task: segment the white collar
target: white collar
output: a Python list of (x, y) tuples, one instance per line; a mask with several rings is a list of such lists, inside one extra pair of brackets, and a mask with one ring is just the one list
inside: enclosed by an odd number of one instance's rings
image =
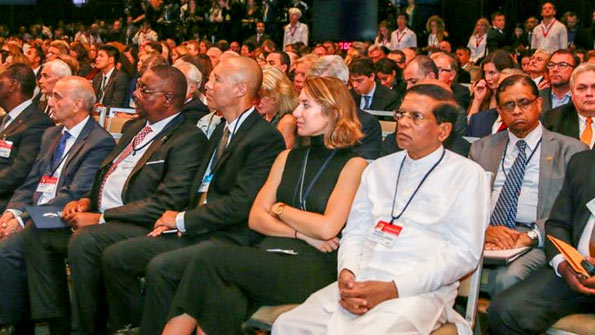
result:
[(159, 121), (152, 124), (149, 124), (148, 120), (145, 125), (148, 125), (152, 130), (153, 134), (157, 134), (163, 130), (167, 124), (177, 116), (181, 113), (179, 112)]
[(226, 126), (229, 130), (231, 134), (232, 135), (236, 133), (237, 131), (241, 126), (241, 125), (247, 118), (255, 109), (254, 105), (247, 110), (234, 119), (233, 121), (229, 122), (226, 121)]
[(416, 168), (422, 168), (429, 167), (433, 166), (436, 162), (438, 162), (442, 155), (445, 149), (441, 144), (436, 150), (429, 154), (416, 160), (415, 160), (410, 157), (407, 151), (406, 156), (405, 162), (409, 165)]
[(12, 109), (8, 114), (13, 121), (28, 107), (32, 104), (32, 100), (30, 99), (24, 101), (23, 102)]
[[(542, 137), (543, 132), (543, 128), (540, 122), (540, 124), (522, 139), (526, 142), (530, 150), (535, 150), (537, 144)], [(509, 147), (516, 147), (516, 143), (521, 139), (508, 130), (509, 138)]]
[(90, 117), (91, 116), (88, 116), (76, 125), (69, 129), (66, 129), (66, 127), (63, 127), (62, 132), (62, 134), (67, 131), (71, 136), (72, 138), (77, 139), (79, 136), (82, 130), (86, 124)]

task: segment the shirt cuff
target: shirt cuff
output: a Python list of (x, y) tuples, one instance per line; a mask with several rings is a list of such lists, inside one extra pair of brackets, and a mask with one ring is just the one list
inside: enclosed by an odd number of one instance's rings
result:
[(185, 212), (181, 212), (179, 213), (178, 213), (175, 220), (176, 222), (176, 226), (179, 232), (186, 232), (184, 218)]
[(104, 213), (103, 215), (102, 213), (99, 219), (99, 222), (97, 223), (101, 224), (105, 224), (106, 222), (104, 217)]
[(551, 265), (555, 272), (558, 277), (561, 277), (560, 273), (558, 272), (558, 268), (561, 263), (566, 260), (562, 254), (557, 254), (559, 255), (554, 256), (550, 262), (550, 267)]
[(17, 220), (23, 229), (25, 227), (24, 223), (21, 217), (20, 216), (23, 212), (23, 211), (16, 209), (8, 209), (5, 211), (10, 212), (13, 214), (13, 215)]
[(538, 248), (543, 248), (544, 244), (544, 239), (540, 230), (537, 224), (535, 224), (535, 226), (533, 230), (534, 231), (537, 233), (538, 239)]

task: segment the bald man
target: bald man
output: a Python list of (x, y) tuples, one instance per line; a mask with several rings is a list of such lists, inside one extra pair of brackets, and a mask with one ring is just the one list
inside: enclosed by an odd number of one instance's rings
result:
[[(154, 223), (166, 209), (184, 209), (188, 204), (190, 186), (206, 149), (206, 137), (180, 112), (186, 92), (186, 79), (180, 71), (170, 66), (156, 66), (144, 72), (139, 80), (134, 96), (138, 117), (123, 134), (117, 145), (102, 162), (89, 192), (83, 196), (79, 195), (66, 205), (61, 218), (73, 228), (50, 232), (39, 229), (25, 229), (25, 240), (31, 248), (27, 248), (26, 256), (29, 267), (29, 281), (33, 319), (47, 319), (52, 334), (68, 334), (70, 325), (68, 287), (64, 273), (63, 258), (68, 257), (77, 306), (79, 325), (78, 334), (104, 334), (106, 326), (104, 309), (105, 299), (102, 287), (101, 256), (104, 249), (117, 242), (149, 233)], [(59, 96), (55, 96), (57, 106), (63, 101)]]
[[(278, 131), (255, 111), (252, 102), (261, 86), (262, 74), (259, 64), (249, 57), (225, 57), (214, 69), (205, 87), (208, 106), (222, 113), (224, 120), (215, 130), (209, 141), (207, 152), (190, 189), (190, 204), (184, 211), (168, 210), (161, 215), (150, 235), (129, 240), (111, 246), (103, 253), (103, 263), (110, 315), (109, 323), (115, 330), (129, 324), (136, 326), (141, 325), (141, 334), (161, 334), (173, 296), (187, 264), (193, 254), (203, 247), (217, 243), (227, 243), (244, 246), (253, 244), (260, 236), (248, 228), (248, 215), (255, 197), (264, 183), (275, 158), (285, 147), (284, 140)], [(143, 312), (142, 297), (138, 279), (144, 276), (146, 280)], [(163, 233), (177, 230), (177, 235)]]
[[(63, 208), (68, 202), (79, 198), (90, 191), (96, 171), (109, 152), (113, 149), (115, 142), (112, 137), (89, 116), (95, 102), (95, 95), (90, 83), (86, 79), (79, 77), (65, 77), (52, 84), (53, 90), (49, 96), (48, 105), (52, 112), (52, 119), (59, 125), (46, 129), (41, 140), (40, 151), (26, 180), (15, 192), (7, 205), (7, 209), (0, 218), (0, 286), (4, 288), (0, 294), (0, 325), (13, 324), (16, 328), (16, 334), (32, 334), (32, 324), (28, 322), (29, 310), (27, 279), (25, 260), (23, 229), (31, 219), (25, 207), (34, 206)], [(36, 225), (30, 224), (28, 229), (37, 230)]]

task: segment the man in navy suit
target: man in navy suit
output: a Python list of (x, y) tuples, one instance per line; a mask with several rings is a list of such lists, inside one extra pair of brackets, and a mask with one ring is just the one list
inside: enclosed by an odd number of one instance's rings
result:
[(53, 120), (62, 125), (48, 128), (42, 137), (40, 154), (36, 158), (31, 171), (22, 185), (17, 189), (7, 205), (7, 209), (0, 218), (0, 285), (5, 289), (0, 292), (0, 324), (16, 324), (16, 334), (33, 334), (33, 326), (27, 322), (29, 311), (27, 276), (24, 255), (24, 240), (21, 231), (30, 219), (25, 209), (26, 206), (64, 206), (67, 202), (80, 197), (90, 190), (94, 176), (100, 164), (115, 145), (114, 139), (89, 116), (95, 102), (95, 94), (88, 81), (80, 77), (65, 77), (57, 82), (48, 103), (53, 112)]

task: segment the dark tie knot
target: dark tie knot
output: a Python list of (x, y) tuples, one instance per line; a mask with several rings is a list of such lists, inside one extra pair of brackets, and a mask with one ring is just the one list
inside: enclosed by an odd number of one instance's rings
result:
[(519, 140), (516, 144), (516, 145), (520, 152), (524, 154), (526, 149), (527, 145), (526, 141), (522, 140)]

